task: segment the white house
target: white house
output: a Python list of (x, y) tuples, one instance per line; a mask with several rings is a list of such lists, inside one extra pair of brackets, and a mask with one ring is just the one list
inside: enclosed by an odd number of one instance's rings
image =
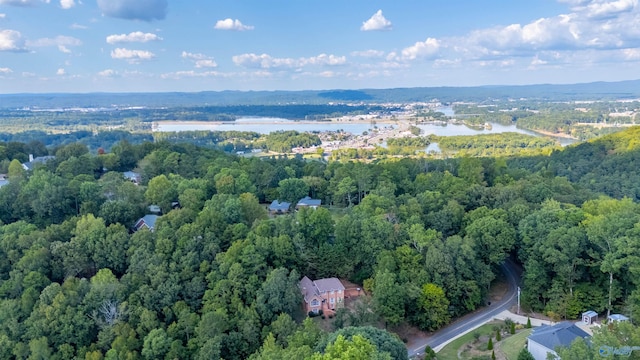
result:
[(551, 326), (544, 325), (535, 329), (528, 338), (528, 343), (527, 348), (536, 360), (546, 360), (549, 353), (558, 358), (558, 355), (555, 350), (559, 347), (569, 347), (573, 341), (578, 338), (588, 338), (591, 336), (571, 322), (567, 321)]

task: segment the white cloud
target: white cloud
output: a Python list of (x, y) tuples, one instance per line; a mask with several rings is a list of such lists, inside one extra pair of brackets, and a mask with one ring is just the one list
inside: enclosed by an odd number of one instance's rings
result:
[(633, 49), (624, 49), (622, 52), (625, 59), (625, 60), (632, 61), (636, 61), (640, 60), (640, 48), (635, 48)]
[(13, 73), (12, 69), (11, 69), (7, 67), (4, 67), (0, 68), (0, 74), (8, 74)]
[(209, 59), (209, 57), (203, 54), (199, 53), (192, 53), (184, 51), (183, 51), (181, 55), (182, 58), (194, 60), (198, 60)]
[(437, 39), (433, 38), (428, 38), (422, 42), (417, 42), (413, 45), (403, 49), (401, 53), (401, 58), (404, 60), (414, 60), (420, 58), (431, 58), (435, 57), (438, 53), (440, 49), (441, 45), (441, 41)]
[(392, 23), (383, 16), (382, 10), (378, 10), (373, 16), (363, 23), (361, 27), (361, 31), (366, 31), (387, 30), (392, 30)]
[(548, 64), (548, 61), (542, 59), (537, 56), (535, 56), (532, 60), (530, 65), (533, 67), (538, 66), (544, 65)]
[(58, 45), (58, 48), (60, 52), (67, 53), (67, 54), (71, 53), (71, 50), (66, 47), (67, 46), (62, 45)]
[(13, 30), (0, 30), (0, 51), (21, 52), (25, 52), (26, 50), (24, 41), (20, 32)]
[(63, 9), (69, 9), (75, 6), (76, 4), (74, 0), (60, 0), (60, 7)]
[(119, 75), (118, 72), (112, 69), (105, 69), (105, 70), (98, 72), (98, 76), (102, 77), (111, 78), (116, 77)]
[(143, 43), (151, 41), (159, 41), (163, 39), (157, 35), (152, 33), (144, 33), (140, 31), (135, 31), (137, 32), (132, 32), (128, 34), (118, 34), (110, 35), (106, 37), (106, 42), (110, 44), (122, 43), (131, 42), (139, 42)]
[(187, 59), (193, 61), (197, 68), (214, 68), (218, 66), (216, 62), (213, 59), (213, 58), (201, 53), (192, 53), (183, 51), (181, 55), (182, 58)]
[(71, 25), (70, 24), (70, 28), (76, 30), (84, 30), (89, 28), (86, 26), (75, 23)]
[(35, 73), (31, 72), (22, 72), (21, 76), (22, 75), (24, 77), (35, 77), (36, 75)]
[(365, 50), (363, 51), (355, 51), (351, 52), (351, 56), (357, 57), (372, 58), (380, 58), (384, 56), (385, 52), (384, 51), (376, 50)]
[(228, 18), (223, 20), (218, 20), (215, 25), (214, 28), (218, 30), (225, 30), (242, 31), (253, 30), (255, 27), (242, 24), (240, 20)]
[(68, 36), (58, 36), (54, 38), (44, 38), (38, 39), (34, 41), (28, 41), (27, 45), (31, 47), (37, 47), (60, 46), (78, 46), (82, 45), (82, 41), (76, 38)]
[(132, 20), (141, 20), (145, 21), (160, 20), (164, 19), (166, 17), (167, 7), (167, 0), (97, 0), (98, 6), (104, 15), (111, 17)]
[(66, 73), (65, 69), (61, 68), (60, 68), (56, 71), (56, 75), (60, 76), (64, 76)]
[(199, 68), (213, 68), (217, 67), (217, 63), (214, 60), (210, 59), (206, 59), (202, 60), (197, 60), (195, 63), (196, 67)]
[(4, 13), (0, 13), (0, 19), (5, 19), (6, 18), (6, 14)]
[(568, 3), (573, 11), (577, 13), (581, 13), (591, 18), (603, 18), (601, 19), (611, 18), (623, 13), (631, 12), (638, 9), (638, 0), (560, 0), (560, 2)]
[(245, 54), (233, 56), (232, 59), (235, 64), (239, 66), (250, 67), (257, 67), (265, 69), (272, 68), (298, 68), (311, 65), (320, 66), (329, 66), (342, 65), (346, 63), (346, 57), (333, 55), (321, 54), (314, 57), (293, 59), (295, 58), (274, 58), (267, 54), (256, 55), (258, 54), (248, 53), (250, 54)]
[(132, 50), (124, 48), (117, 48), (111, 51), (111, 58), (116, 59), (126, 60), (130, 63), (138, 63), (143, 60), (150, 60), (154, 58), (155, 54), (151, 52), (142, 50)]

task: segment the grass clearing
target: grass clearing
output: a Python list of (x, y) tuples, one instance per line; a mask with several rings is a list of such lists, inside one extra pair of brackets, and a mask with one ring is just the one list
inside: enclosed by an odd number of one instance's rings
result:
[[(496, 323), (494, 322), (483, 325), (472, 331), (453, 341), (444, 347), (441, 351), (437, 353), (437, 358), (440, 360), (458, 360), (458, 352), (462, 346), (468, 343), (472, 343), (475, 341), (474, 337), (474, 333), (479, 333), (482, 337), (486, 337), (490, 334), (494, 334), (493, 327)], [(483, 342), (480, 339), (478, 343)]]
[(524, 329), (514, 335), (510, 336), (497, 344), (497, 346), (505, 355), (508, 360), (516, 360), (522, 348), (524, 348), (527, 337), (531, 334), (532, 329)]

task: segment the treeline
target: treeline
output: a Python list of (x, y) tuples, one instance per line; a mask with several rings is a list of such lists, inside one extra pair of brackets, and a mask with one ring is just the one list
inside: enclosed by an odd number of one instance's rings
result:
[[(623, 124), (635, 124), (638, 115), (621, 116), (625, 112), (634, 113), (640, 111), (640, 103), (636, 101), (630, 102), (591, 102), (587, 103), (571, 102), (564, 103), (526, 100), (518, 101), (493, 101), (476, 105), (462, 104), (456, 104), (454, 108), (458, 116), (467, 123), (479, 125), (489, 122), (493, 122), (505, 125), (510, 125), (514, 124), (523, 129), (538, 130), (558, 134), (570, 135), (581, 140), (590, 139), (622, 130), (622, 127), (605, 127), (601, 128), (582, 124), (604, 124), (608, 125)], [(611, 116), (612, 113), (618, 113), (620, 116)]]
[[(278, 158), (242, 158), (190, 144), (119, 142), (108, 152), (94, 156), (83, 144), (70, 144), (55, 150), (56, 158), (28, 173), (14, 157), (8, 167), (8, 182), (0, 190), (0, 358), (211, 359), (338, 358), (350, 348), (369, 358), (405, 358), (400, 340), (378, 327), (394, 330), (406, 322), (425, 330), (435, 329), (487, 302), (487, 292), (502, 262), (509, 257), (524, 264), (523, 305), (559, 318), (572, 316), (580, 309), (623, 311), (637, 318), (639, 290), (635, 275), (640, 244), (640, 208), (632, 199), (600, 197), (598, 172), (608, 168), (613, 184), (625, 174), (635, 179), (638, 173), (627, 161), (640, 155), (634, 130), (555, 152), (550, 156), (501, 158), (395, 159), (373, 162), (320, 162)], [(335, 332), (320, 330), (321, 318), (303, 320), (298, 282), (303, 275), (313, 279), (336, 276), (360, 284), (371, 294), (338, 311), (331, 323)], [(269, 218), (263, 205), (274, 199), (293, 199), (305, 194), (322, 200), (325, 207)], [(152, 203), (163, 210), (152, 231), (129, 231)], [(141, 186), (125, 180), (121, 172), (133, 169), (142, 174)], [(637, 183), (617, 183), (622, 195), (635, 188)], [(578, 171), (572, 169), (578, 155), (585, 161)]]
[(437, 142), (442, 151), (449, 152), (454, 152), (459, 156), (470, 156), (474, 157), (483, 156), (522, 156), (533, 155), (543, 153), (549, 154), (552, 150), (560, 148), (558, 143), (553, 139), (517, 133), (500, 133), (498, 134), (485, 134), (470, 136), (439, 136), (431, 135), (431, 142)]

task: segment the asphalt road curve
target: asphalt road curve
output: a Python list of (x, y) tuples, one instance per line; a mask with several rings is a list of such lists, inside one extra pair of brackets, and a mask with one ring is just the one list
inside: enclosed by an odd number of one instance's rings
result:
[(491, 320), (502, 311), (510, 309), (513, 305), (517, 303), (517, 289), (519, 281), (517, 268), (511, 260), (507, 259), (501, 266), (502, 270), (505, 274), (508, 280), (509, 288), (507, 292), (500, 301), (492, 303), (491, 305), (459, 319), (445, 327), (435, 332), (429, 337), (418, 343), (413, 345), (408, 351), (409, 358), (423, 353), (426, 346), (430, 346), (434, 348), (444, 343), (462, 333), (477, 326), (485, 323)]

